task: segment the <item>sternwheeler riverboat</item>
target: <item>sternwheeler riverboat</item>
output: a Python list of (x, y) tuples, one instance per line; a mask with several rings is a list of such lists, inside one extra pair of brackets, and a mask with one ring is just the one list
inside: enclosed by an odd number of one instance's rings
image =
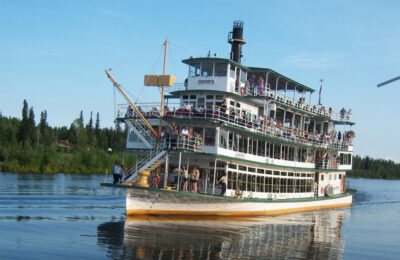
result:
[[(161, 100), (156, 108), (153, 104), (133, 102), (106, 69), (106, 74), (128, 103), (119, 105), (116, 121), (125, 123), (128, 129), (125, 152), (138, 156), (136, 163), (124, 172), (121, 183), (101, 183), (102, 186), (126, 189), (126, 210), (128, 215), (147, 214), (241, 216), (267, 215), (348, 206), (352, 205), (352, 194), (346, 187), (346, 171), (351, 170), (354, 133), (351, 129), (350, 112), (346, 112), (344, 108), (338, 113), (319, 105), (311, 105), (311, 98), (315, 90), (269, 68), (245, 66), (241, 63), (242, 47), (246, 42), (243, 38), (243, 23), (236, 20), (228, 37), (231, 48), (230, 59), (209, 55), (205, 57), (191, 57), (182, 61), (188, 65), (188, 76), (183, 85), (174, 84), (175, 76), (165, 74), (165, 60), (163, 75), (146, 75), (144, 86), (157, 86), (162, 91)], [(168, 45), (165, 41), (165, 59)]]

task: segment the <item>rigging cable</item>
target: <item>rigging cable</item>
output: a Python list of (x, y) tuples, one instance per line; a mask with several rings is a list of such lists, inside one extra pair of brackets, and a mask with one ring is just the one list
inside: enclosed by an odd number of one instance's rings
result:
[[(154, 72), (156, 67), (159, 62), (160, 58), (161, 57), (164, 45), (163, 44), (161, 49), (160, 47), (160, 50), (157, 56), (156, 57), (155, 61), (153, 65), (150, 70), (150, 76)], [(142, 94), (146, 94), (147, 93), (143, 93), (144, 88), (145, 89), (147, 90), (148, 89), (144, 86), (143, 85), (139, 92), (138, 97), (142, 98)]]
[(111, 67), (107, 70), (111, 71), (113, 69), (123, 66), (136, 59), (149, 53), (158, 48), (159, 48), (159, 45), (156, 46), (138, 55), (136, 55), (126, 60), (125, 61), (118, 64), (113, 67)]

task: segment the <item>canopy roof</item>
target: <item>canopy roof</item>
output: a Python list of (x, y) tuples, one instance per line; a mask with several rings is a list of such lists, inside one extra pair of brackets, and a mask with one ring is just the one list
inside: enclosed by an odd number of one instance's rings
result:
[[(252, 67), (248, 67), (229, 59), (216, 57), (202, 57), (196, 58), (190, 57), (192, 58), (182, 60), (182, 62), (188, 65), (195, 63), (204, 62), (223, 62), (231, 64), (236, 66), (250, 73), (258, 73), (256, 74), (265, 73), (269, 73), (267, 84), (268, 82), (273, 90), (276, 86), (276, 81), (279, 77), (278, 84), (278, 90), (295, 90), (301, 92), (308, 91), (312, 93), (316, 91), (309, 87), (287, 77), (269, 68)], [(250, 77), (250, 75), (247, 76)]]

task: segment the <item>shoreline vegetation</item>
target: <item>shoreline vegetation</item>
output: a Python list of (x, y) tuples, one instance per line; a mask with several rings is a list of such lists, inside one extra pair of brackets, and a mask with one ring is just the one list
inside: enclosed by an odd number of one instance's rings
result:
[[(69, 128), (65, 126), (61, 127), (50, 127), (47, 122), (47, 110), (41, 112), (39, 123), (35, 124), (35, 116), (33, 107), (28, 108), (28, 103), (24, 99), (22, 111), (22, 119), (6, 117), (0, 113), (0, 171), (18, 173), (66, 173), (99, 174), (110, 173), (114, 162), (122, 162), (122, 152), (108, 152), (108, 148), (125, 147), (127, 129), (122, 130), (118, 122), (114, 128), (100, 128), (100, 116), (98, 112), (94, 121), (92, 111), (86, 126), (84, 122), (83, 112), (81, 111), (79, 117), (72, 122)], [(353, 170), (348, 172), (348, 176), (354, 178), (400, 179), (400, 164), (390, 160), (374, 159), (367, 156), (362, 158), (356, 154), (353, 158)], [(132, 156), (125, 154), (124, 159), (125, 167), (132, 166), (136, 159)]]
[[(114, 128), (100, 128), (100, 116), (98, 112), (94, 121), (93, 118), (93, 112), (90, 113), (90, 118), (85, 126), (84, 122), (83, 113), (81, 110), (79, 117), (72, 122), (69, 128), (65, 126), (61, 127), (50, 127), (47, 122), (47, 111), (42, 111), (40, 115), (39, 123), (35, 124), (35, 116), (33, 107), (29, 108), (26, 100), (24, 99), (22, 111), (22, 119), (12, 118), (3, 116), (0, 111), (0, 172), (27, 173), (78, 173), (87, 174), (94, 173), (98, 174), (109, 173), (114, 162), (122, 162), (122, 152), (109, 152), (107, 149), (117, 147), (124, 147), (125, 143), (126, 129), (123, 131), (118, 123)], [(133, 165), (135, 157), (124, 154), (125, 166), (129, 166)]]

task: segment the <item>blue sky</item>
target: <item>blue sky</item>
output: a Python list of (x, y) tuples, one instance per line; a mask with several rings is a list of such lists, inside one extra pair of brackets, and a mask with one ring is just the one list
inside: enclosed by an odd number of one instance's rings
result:
[[(91, 111), (100, 113), (102, 126), (111, 126), (113, 121), (113, 89), (103, 70), (129, 60), (130, 62), (113, 70), (113, 74), (123, 86), (143, 100), (158, 100), (157, 90), (142, 87), (144, 74), (162, 74), (161, 46), (167, 36), (171, 43), (169, 48), (167, 73), (178, 75), (178, 82), (183, 82), (188, 69), (180, 61), (191, 56), (204, 56), (210, 51), (222, 57), (229, 57), (230, 47), (226, 40), (234, 20), (244, 20), (244, 38), (248, 41), (243, 50), (244, 57), (242, 63), (249, 66), (269, 67), (295, 80), (318, 90), (320, 78), (324, 78), (323, 105), (339, 110), (343, 106), (353, 110), (353, 120), (358, 124), (352, 128), (356, 132), (355, 149), (356, 154), (400, 161), (400, 114), (400, 80), (379, 89), (375, 86), (381, 82), (400, 75), (400, 1), (281, 1), (164, 1), (40, 1), (0, 0), (0, 110), (3, 115), (20, 117), (23, 99), (34, 107), (37, 121), (41, 111), (47, 108), (49, 124), (53, 126), (70, 125), (82, 109), (87, 120)], [(312, 100), (317, 103), (317, 94)]]

